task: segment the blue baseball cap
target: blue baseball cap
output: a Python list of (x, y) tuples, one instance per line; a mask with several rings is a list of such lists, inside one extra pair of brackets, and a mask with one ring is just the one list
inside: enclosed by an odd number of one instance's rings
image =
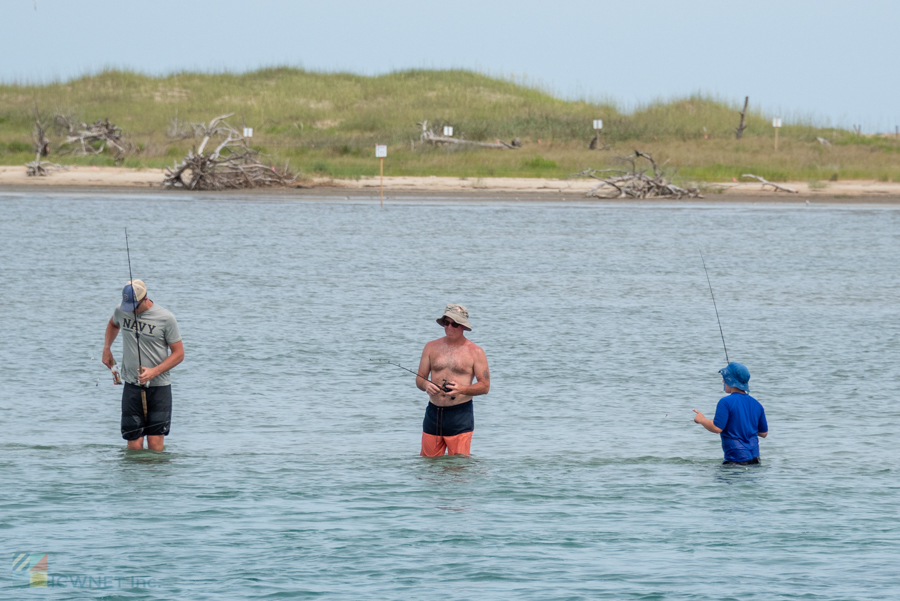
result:
[(122, 302), (119, 308), (124, 312), (134, 312), (136, 308), (144, 299), (147, 293), (146, 287), (143, 280), (130, 280), (124, 287), (122, 293)]
[(719, 371), (726, 385), (749, 392), (749, 385), (750, 373), (746, 366), (740, 363), (735, 362), (731, 362), (724, 368)]

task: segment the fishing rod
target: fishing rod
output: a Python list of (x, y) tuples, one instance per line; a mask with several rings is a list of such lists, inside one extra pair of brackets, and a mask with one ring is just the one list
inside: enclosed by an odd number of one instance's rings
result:
[(450, 391), (452, 390), (448, 388), (446, 379), (443, 379), (443, 384), (439, 385), (418, 373), (403, 366), (389, 361), (383, 361), (386, 363), (393, 365), (413, 374), (416, 375), (424, 380), (433, 384), (441, 390), (446, 393), (452, 392)]
[(142, 371), (142, 364), (140, 346), (140, 337), (136, 311), (139, 304), (135, 297), (134, 281), (132, 271), (130, 257), (130, 250), (127, 233), (127, 226), (125, 229), (126, 244), (126, 248), (128, 259), (130, 284), (132, 288), (132, 301), (134, 321), (134, 331), (136, 342), (138, 361), (138, 367), (137, 371), (138, 377), (138, 384), (141, 388), (141, 395), (143, 412), (145, 421), (147, 420), (147, 406), (145, 386), (140, 383), (140, 375)]
[(720, 331), (720, 335), (723, 343), (723, 348), (725, 352), (726, 362), (730, 364), (728, 356), (721, 324), (719, 317), (711, 283), (705, 263), (705, 259), (703, 258), (702, 251), (700, 251), (701, 258), (708, 283), (716, 314), (717, 320), (719, 327)]

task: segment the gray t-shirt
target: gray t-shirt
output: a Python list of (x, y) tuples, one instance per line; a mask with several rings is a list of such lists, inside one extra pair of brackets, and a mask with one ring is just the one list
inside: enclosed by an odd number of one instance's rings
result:
[[(112, 319), (113, 323), (122, 328), (123, 342), (123, 365), (122, 376), (124, 381), (134, 384), (138, 383), (137, 372), (138, 360), (136, 338), (136, 332), (139, 327), (141, 359), (142, 367), (155, 367), (162, 363), (169, 355), (168, 345), (181, 341), (182, 339), (174, 314), (154, 303), (151, 308), (137, 315), (137, 323), (132, 312), (123, 312), (118, 306), (115, 310)], [(167, 370), (148, 382), (151, 387), (170, 385), (170, 376)]]

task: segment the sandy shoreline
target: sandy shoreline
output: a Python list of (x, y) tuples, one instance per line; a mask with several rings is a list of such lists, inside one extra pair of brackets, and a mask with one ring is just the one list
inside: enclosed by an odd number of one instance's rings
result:
[[(571, 200), (583, 197), (597, 182), (588, 179), (566, 180), (534, 178), (493, 178), (419, 177), (384, 177), (384, 191), (393, 194), (464, 194), (539, 195), (543, 197), (564, 196)], [(797, 194), (774, 191), (757, 183), (733, 182), (706, 184), (704, 196), (720, 199), (730, 197), (779, 199), (784, 201), (815, 199), (822, 201), (880, 201), (900, 204), (900, 183), (869, 180), (849, 180), (823, 183), (812, 189), (808, 182), (790, 182), (783, 184), (798, 190)], [(159, 189), (163, 176), (163, 169), (136, 169), (109, 167), (73, 166), (69, 170), (57, 172), (48, 177), (26, 177), (24, 166), (0, 166), (0, 188), (56, 187), (77, 188), (130, 188)], [(313, 191), (330, 195), (365, 192), (366, 196), (379, 193), (379, 178), (367, 178), (339, 180), (322, 179), (315, 181)], [(310, 193), (309, 189), (289, 188), (281, 192), (295, 191), (299, 194)]]

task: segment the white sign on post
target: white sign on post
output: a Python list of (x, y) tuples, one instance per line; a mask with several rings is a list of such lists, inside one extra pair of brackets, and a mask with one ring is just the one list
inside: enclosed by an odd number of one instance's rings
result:
[(774, 128), (778, 128), (782, 127), (782, 122), (781, 118), (773, 118), (773, 126)]
[(386, 158), (387, 156), (387, 146), (385, 145), (376, 145), (376, 158)]
[(603, 125), (602, 119), (595, 119), (593, 122), (593, 129), (598, 130), (602, 129)]
[(243, 136), (246, 138), (251, 138), (253, 135), (253, 128), (244, 127), (243, 130)]
[(444, 136), (448, 137), (452, 137), (453, 135), (453, 127), (451, 126), (444, 126), (443, 128), (443, 132)]

